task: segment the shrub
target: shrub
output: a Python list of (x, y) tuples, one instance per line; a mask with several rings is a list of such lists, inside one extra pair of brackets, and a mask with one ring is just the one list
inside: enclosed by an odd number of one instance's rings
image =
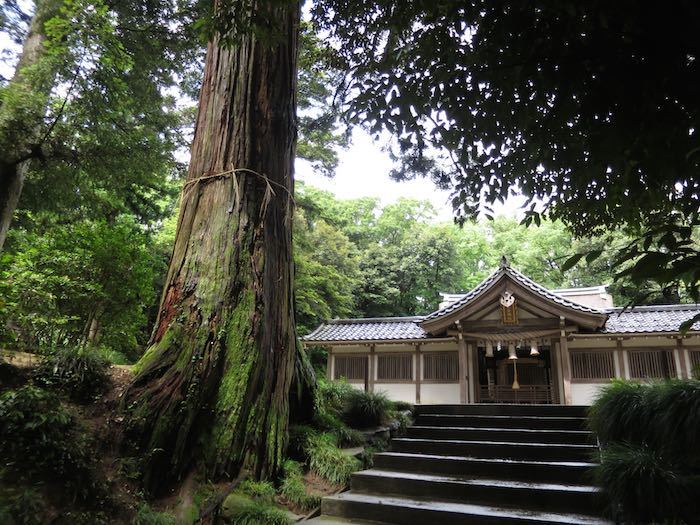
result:
[(349, 399), (357, 390), (344, 380), (330, 381), (319, 377), (317, 385), (315, 402), (317, 413), (322, 412), (331, 413), (337, 415), (342, 414)]
[(347, 484), (352, 473), (360, 469), (361, 465), (359, 461), (355, 458), (347, 455), (337, 446), (337, 439), (333, 434), (327, 433), (323, 433), (310, 439), (308, 452), (310, 469), (317, 474), (331, 483), (339, 485), (343, 485)]
[(108, 369), (109, 363), (105, 357), (98, 351), (82, 348), (65, 348), (57, 351), (45, 359), (35, 372), (35, 379), (40, 385), (59, 389), (64, 392), (75, 401), (87, 401), (104, 391), (109, 381)]
[(387, 418), (391, 403), (384, 393), (374, 393), (355, 390), (348, 396), (343, 416), (345, 421), (352, 427), (357, 428), (363, 428), (380, 425)]
[(690, 477), (679, 475), (680, 467), (647, 446), (616, 444), (604, 450), (601, 456), (601, 464), (596, 470), (596, 480), (613, 498), (614, 504), (620, 506), (625, 520), (631, 523), (658, 522), (690, 522), (700, 509), (697, 504), (693, 501), (700, 492), (700, 483)]
[(700, 380), (672, 380), (649, 384), (642, 384), (616, 381), (604, 389), (590, 410), (590, 424), (604, 446), (600, 464), (594, 473), (615, 508), (620, 508), (624, 518), (631, 521), (648, 520), (668, 521), (693, 518), (700, 510), (696, 495), (700, 493), (700, 450), (698, 446), (698, 429), (700, 425)]
[(27, 480), (33, 478), (57, 480), (76, 497), (93, 497), (96, 492), (93, 471), (94, 459), (91, 454), (91, 442), (85, 433), (77, 425), (72, 415), (61, 405), (53, 394), (32, 386), (26, 386), (19, 389), (5, 392), (0, 397), (0, 458), (5, 466), (18, 478)]
[(136, 515), (132, 521), (132, 525), (173, 525), (177, 522), (174, 516), (166, 512), (160, 512), (155, 510), (146, 503), (142, 503), (138, 508)]
[(246, 480), (242, 482), (238, 489), (241, 493), (245, 494), (256, 500), (268, 503), (272, 503), (276, 494), (274, 486), (270, 482), (260, 481)]
[(411, 403), (403, 401), (392, 401), (393, 406), (394, 410), (399, 411), (408, 411), (413, 412), (415, 406)]
[(307, 494), (303, 479), (301, 465), (294, 461), (288, 460), (283, 464), (284, 476), (281, 486), (281, 494), (291, 503), (302, 510), (307, 511), (320, 506), (321, 499), (320, 496)]
[(0, 523), (12, 523), (18, 525), (39, 525), (46, 522), (45, 510), (42, 496), (34, 489), (21, 490), (14, 494), (6, 494), (0, 501)]
[(227, 497), (222, 506), (222, 516), (228, 521), (238, 525), (291, 525), (291, 521), (284, 512), (268, 503), (253, 500), (239, 493), (235, 492)]

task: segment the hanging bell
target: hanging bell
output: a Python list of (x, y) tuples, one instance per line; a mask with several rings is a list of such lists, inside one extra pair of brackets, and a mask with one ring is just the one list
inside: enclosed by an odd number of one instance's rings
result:
[(539, 356), (540, 354), (539, 349), (538, 351), (537, 341), (533, 339), (530, 343), (530, 356)]
[(508, 346), (508, 355), (509, 353), (508, 359), (512, 360), (516, 360), (517, 358), (516, 349), (515, 344), (511, 342)]
[(520, 389), (520, 385), (518, 380), (517, 367), (517, 362), (513, 361), (514, 373), (514, 380), (512, 386), (512, 390), (516, 390)]
[(494, 355), (494, 350), (493, 345), (491, 341), (487, 341), (486, 344), (486, 351), (485, 353), (486, 357), (493, 357)]

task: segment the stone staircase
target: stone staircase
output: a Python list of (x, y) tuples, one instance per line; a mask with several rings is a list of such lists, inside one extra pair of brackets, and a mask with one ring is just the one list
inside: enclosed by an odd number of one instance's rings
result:
[(603, 505), (599, 490), (590, 483), (590, 472), (597, 448), (594, 437), (585, 427), (585, 407), (552, 405), (428, 405), (418, 406), (415, 424), (408, 429), (405, 437), (392, 439), (390, 452), (375, 454), (373, 469), (354, 473), (350, 491), (323, 499), (321, 516), (309, 522), (317, 525), (368, 523), (423, 525), (482, 524), (578, 524), (611, 523), (601, 518)]

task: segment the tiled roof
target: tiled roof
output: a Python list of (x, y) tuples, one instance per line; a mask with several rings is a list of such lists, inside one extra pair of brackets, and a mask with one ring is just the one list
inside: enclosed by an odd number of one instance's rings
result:
[[(359, 319), (344, 319), (328, 321), (302, 339), (308, 342), (390, 341), (431, 339), (419, 324), (423, 317), (391, 317), (389, 318)], [(677, 332), (681, 323), (700, 312), (700, 305), (662, 305), (658, 306), (641, 306), (631, 309), (615, 308), (606, 311), (609, 315), (606, 325), (598, 332), (608, 334), (631, 333)], [(693, 325), (692, 330), (700, 330), (700, 321)]]
[(321, 325), (315, 330), (303, 338), (304, 341), (312, 342), (329, 341), (347, 342), (353, 341), (388, 340), (413, 340), (424, 339), (430, 336), (417, 324), (424, 318), (420, 317), (391, 317), (387, 318), (349, 319), (331, 320)]
[(424, 320), (428, 321), (446, 316), (463, 307), (499, 281), (503, 277), (506, 275), (526, 288), (537, 294), (545, 297), (561, 306), (578, 311), (596, 314), (605, 314), (603, 310), (597, 309), (574, 302), (551, 291), (533, 281), (518, 271), (505, 264), (493, 273), (462, 298), (455, 302), (426, 316)]
[[(615, 308), (608, 310), (609, 317), (601, 333), (633, 333), (656, 332), (675, 332), (683, 322), (692, 318), (700, 312), (700, 305), (694, 304), (686, 304), (684, 305), (673, 305), (639, 306), (632, 309)], [(691, 329), (700, 331), (700, 322), (696, 322)]]

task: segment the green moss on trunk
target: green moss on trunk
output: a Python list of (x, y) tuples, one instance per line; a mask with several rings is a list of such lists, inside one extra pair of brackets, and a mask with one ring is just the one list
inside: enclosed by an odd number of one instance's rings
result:
[(125, 395), (129, 435), (145, 457), (143, 469), (145, 487), (156, 495), (195, 465), (201, 465), (210, 476), (234, 476), (244, 463), (259, 478), (277, 473), (287, 441), (288, 399), (297, 348), (292, 299), (292, 260), (291, 229), (295, 127), (295, 93), (298, 4), (281, 2), (269, 5), (285, 37), (263, 43), (253, 36), (242, 37), (235, 47), (222, 46), (216, 38), (209, 44), (188, 180), (184, 189), (173, 254), (150, 347), (137, 366), (137, 375)]

